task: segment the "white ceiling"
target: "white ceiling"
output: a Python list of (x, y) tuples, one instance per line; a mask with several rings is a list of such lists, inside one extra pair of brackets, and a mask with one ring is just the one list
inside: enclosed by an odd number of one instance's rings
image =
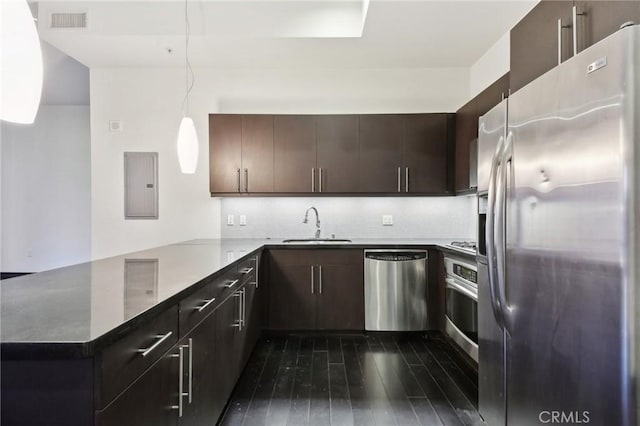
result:
[[(420, 68), (469, 67), (536, 4), (539, 0), (483, 1), (437, 1), (373, 0), (370, 4), (365, 0), (267, 0), (249, 1), (189, 0), (189, 13), (191, 25), (190, 59), (194, 67), (237, 68)], [(62, 2), (41, 0), (39, 4), (39, 30), (42, 38), (89, 67), (149, 67), (184, 66), (184, 2), (161, 0), (124, 1), (116, 0)], [(50, 12), (88, 12), (88, 29), (49, 29)]]

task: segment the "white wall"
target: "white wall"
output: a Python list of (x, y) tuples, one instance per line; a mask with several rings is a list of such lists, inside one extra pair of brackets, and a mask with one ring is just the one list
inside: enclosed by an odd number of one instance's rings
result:
[[(455, 197), (357, 197), (351, 198), (325, 197), (255, 198), (228, 198), (222, 200), (221, 235), (226, 238), (300, 238), (313, 237), (315, 232), (315, 214), (310, 211), (309, 224), (302, 223), (306, 209), (313, 205), (318, 209), (321, 221), (322, 236), (329, 237), (333, 234), (338, 238), (429, 238), (451, 240), (476, 240), (476, 196), (459, 196)], [(391, 214), (394, 222), (393, 226), (382, 226), (382, 215)], [(248, 225), (239, 227), (239, 215), (246, 215)], [(234, 226), (227, 226), (227, 215), (234, 215)]]
[(39, 271), (89, 260), (91, 231), (90, 222), (90, 180), (89, 106), (50, 106), (42, 105), (39, 110), (35, 123), (29, 126), (1, 123), (2, 179), (2, 272), (26, 272)]
[[(193, 238), (220, 237), (220, 199), (210, 199), (208, 160), (208, 114), (218, 112), (243, 113), (374, 113), (393, 112), (453, 112), (468, 95), (468, 69), (324, 69), (285, 70), (279, 69), (241, 70), (195, 69), (196, 79), (190, 102), (190, 114), (194, 119), (200, 142), (200, 158), (196, 175), (181, 175), (176, 157), (175, 140), (181, 115), (181, 104), (184, 93), (184, 71), (180, 69), (129, 69), (93, 68), (91, 74), (92, 210), (92, 256), (98, 258)], [(159, 151), (160, 220), (155, 221), (124, 221), (123, 216), (123, 155), (125, 151)], [(109, 133), (108, 120), (123, 119), (123, 133)]]
[(472, 65), (470, 69), (469, 94), (469, 99), (473, 98), (494, 82), (499, 78), (510, 70), (510, 32), (507, 32)]

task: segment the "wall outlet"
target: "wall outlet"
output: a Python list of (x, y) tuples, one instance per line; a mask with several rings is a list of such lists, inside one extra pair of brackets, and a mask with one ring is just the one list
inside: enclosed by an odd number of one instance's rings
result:
[(382, 222), (383, 226), (392, 226), (393, 224), (393, 216), (391, 215), (383, 215), (382, 218)]
[(246, 215), (240, 215), (239, 218), (239, 225), (242, 226), (246, 226), (247, 224)]
[(233, 226), (234, 224), (234, 215), (231, 215), (231, 214), (227, 216), (227, 225), (229, 226)]
[(123, 130), (123, 124), (122, 120), (109, 120), (109, 131), (112, 132), (117, 132), (121, 133)]

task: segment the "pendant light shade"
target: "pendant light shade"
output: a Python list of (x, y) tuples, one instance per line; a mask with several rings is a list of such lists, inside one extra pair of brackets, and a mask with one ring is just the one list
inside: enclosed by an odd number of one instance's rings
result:
[(189, 117), (184, 117), (182, 118), (179, 129), (177, 143), (177, 149), (179, 162), (182, 173), (187, 174), (191, 174), (195, 173), (197, 165), (199, 149), (197, 135), (193, 120)]
[(26, 0), (0, 0), (0, 52), (1, 57), (0, 70), (0, 119), (6, 121), (25, 124), (30, 124), (34, 122), (40, 102), (43, 80), (43, 61), (39, 38), (34, 20)]

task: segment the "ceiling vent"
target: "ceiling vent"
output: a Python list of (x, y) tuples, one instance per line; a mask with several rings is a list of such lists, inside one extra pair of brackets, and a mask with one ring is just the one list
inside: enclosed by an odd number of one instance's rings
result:
[(57, 29), (70, 29), (68, 28), (77, 29), (82, 29), (87, 27), (87, 13), (51, 13), (50, 28)]

